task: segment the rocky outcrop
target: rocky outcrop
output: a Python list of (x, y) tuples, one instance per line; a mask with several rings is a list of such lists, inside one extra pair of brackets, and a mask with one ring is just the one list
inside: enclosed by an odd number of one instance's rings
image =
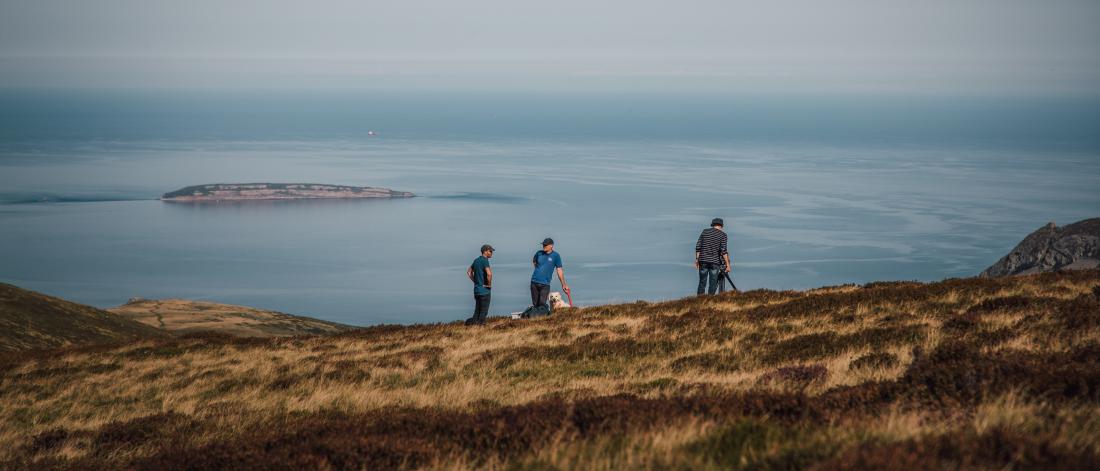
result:
[(992, 277), (1078, 269), (1087, 269), (1100, 267), (1100, 218), (1092, 218), (1059, 228), (1052, 222), (1030, 234), (1007, 255), (981, 273), (981, 277)]

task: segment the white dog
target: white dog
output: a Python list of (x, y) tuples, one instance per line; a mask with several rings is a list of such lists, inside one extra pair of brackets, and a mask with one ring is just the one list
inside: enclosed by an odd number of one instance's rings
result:
[(570, 307), (570, 305), (563, 300), (561, 292), (552, 292), (549, 296), (549, 302), (552, 309), (557, 309)]

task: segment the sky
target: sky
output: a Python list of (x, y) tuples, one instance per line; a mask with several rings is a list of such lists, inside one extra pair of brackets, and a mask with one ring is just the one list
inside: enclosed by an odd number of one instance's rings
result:
[(373, 1), (357, 0), (0, 0), (0, 87), (181, 88), (335, 88), (517, 90), (619, 90), (718, 91), (734, 93), (790, 93), (1100, 95), (1100, 2), (1093, 0), (791, 0), (747, 1), (555, 0)]

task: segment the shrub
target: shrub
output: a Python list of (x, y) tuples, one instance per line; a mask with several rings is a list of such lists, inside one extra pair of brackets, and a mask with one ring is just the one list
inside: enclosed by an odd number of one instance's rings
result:
[(873, 327), (850, 334), (840, 335), (830, 332), (806, 334), (779, 342), (762, 356), (762, 362), (771, 365), (791, 361), (802, 361), (823, 358), (840, 354), (848, 350), (862, 348), (877, 348), (889, 345), (918, 342), (924, 338), (926, 328), (923, 324), (887, 327)]
[(967, 311), (977, 313), (984, 312), (988, 312), (1000, 310), (1014, 310), (1028, 307), (1032, 305), (1032, 301), (1028, 297), (1017, 295), (1011, 296), (990, 298), (970, 307)]
[(1082, 295), (1074, 299), (1060, 302), (1054, 307), (1054, 316), (1060, 322), (1069, 330), (1074, 331), (1090, 329), (1100, 326), (1100, 300), (1094, 296)]
[(1066, 448), (1056, 433), (1045, 432), (1039, 433), (997, 427), (982, 434), (965, 431), (954, 431), (941, 435), (890, 443), (867, 442), (853, 447), (831, 460), (816, 467), (821, 470), (880, 469), (1025, 469), (1071, 470), (1094, 469), (1100, 457), (1086, 448), (1074, 450)]
[(915, 359), (900, 381), (908, 396), (917, 401), (942, 407), (969, 406), (988, 398), (1014, 390), (1052, 401), (1084, 399), (1095, 400), (1100, 399), (1100, 364), (1092, 360), (1096, 345), (1089, 344), (1066, 353), (1041, 353), (1017, 351), (1005, 351), (983, 354), (978, 346), (965, 342), (950, 342), (942, 345), (928, 355)]
[(49, 451), (64, 443), (70, 436), (70, 432), (62, 428), (57, 428), (40, 433), (34, 436), (24, 450), (30, 454), (36, 454), (42, 452)]
[(175, 412), (169, 412), (142, 417), (124, 422), (113, 422), (105, 425), (97, 432), (93, 441), (97, 454), (106, 454), (116, 449), (141, 446), (149, 442), (160, 441), (164, 443), (174, 443), (180, 440), (180, 436), (199, 429), (200, 424), (189, 417)]
[(722, 373), (728, 373), (740, 370), (740, 362), (730, 354), (722, 352), (708, 352), (699, 354), (690, 355), (676, 359), (670, 363), (671, 369), (676, 372), (681, 372), (693, 370), (708, 371)]
[(686, 452), (700, 456), (709, 462), (726, 469), (780, 470), (801, 469), (832, 454), (832, 446), (810, 438), (810, 433), (798, 427), (784, 426), (756, 419), (742, 419), (683, 447)]

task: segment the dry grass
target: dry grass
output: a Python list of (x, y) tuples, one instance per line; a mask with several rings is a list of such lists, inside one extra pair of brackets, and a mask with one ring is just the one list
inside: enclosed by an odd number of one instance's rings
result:
[(458, 324), (373, 327), (325, 337), (254, 339), (208, 336), (75, 349), (12, 357), (0, 363), (0, 444), (0, 467), (172, 468), (209, 465), (246, 468), (261, 462), (271, 467), (424, 467), (442, 469), (782, 468), (915, 467), (1067, 467), (1100, 458), (1100, 343), (1099, 271), (1011, 278), (951, 280), (935, 284), (881, 283), (794, 292), (757, 291), (667, 302), (594, 307), (530, 321), (492, 319), (486, 327), (465, 327)]
[(209, 302), (174, 299), (136, 300), (109, 310), (116, 315), (177, 334), (216, 332), (242, 337), (262, 337), (328, 334), (354, 329), (353, 327), (314, 319), (248, 307)]

